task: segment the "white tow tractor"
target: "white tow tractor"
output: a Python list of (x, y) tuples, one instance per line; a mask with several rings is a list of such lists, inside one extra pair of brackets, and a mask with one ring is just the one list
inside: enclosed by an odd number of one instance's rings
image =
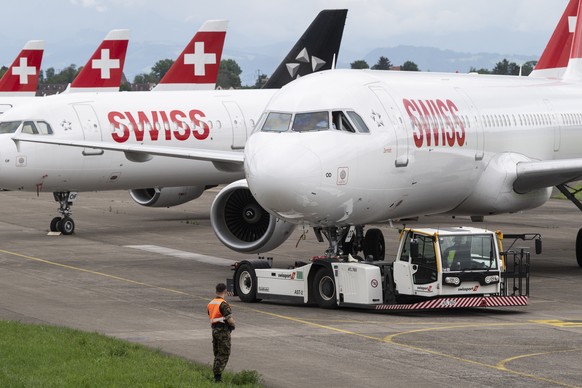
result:
[[(502, 241), (504, 237), (500, 232), (468, 227), (434, 228), (415, 229), (405, 228), (401, 230), (398, 253), (394, 262), (355, 259), (351, 257), (315, 257), (309, 262), (297, 262), (293, 267), (286, 269), (272, 268), (272, 259), (244, 260), (234, 264), (234, 278), (226, 280), (230, 291), (244, 302), (254, 302), (267, 299), (314, 303), (323, 308), (356, 307), (380, 310), (402, 310), (483, 307), (522, 306), (528, 305), (530, 253), (523, 248), (516, 251), (502, 251)], [(535, 240), (536, 253), (541, 253), (541, 237), (538, 233), (517, 235), (505, 235), (505, 238)]]

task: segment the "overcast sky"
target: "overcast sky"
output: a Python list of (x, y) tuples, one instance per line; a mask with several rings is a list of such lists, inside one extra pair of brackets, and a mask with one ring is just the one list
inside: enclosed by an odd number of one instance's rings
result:
[[(54, 67), (58, 70), (72, 63), (82, 66), (109, 30), (116, 28), (129, 28), (131, 32), (126, 69), (131, 68), (132, 45), (147, 48), (148, 44), (168, 44), (176, 47), (176, 55), (206, 19), (229, 19), (229, 24), (223, 57), (228, 57), (230, 52), (269, 47), (283, 56), (302, 33), (319, 11), (328, 8), (348, 8), (348, 12), (340, 58), (345, 63), (362, 58), (374, 48), (402, 45), (427, 46), (473, 53), (488, 52), (507, 54), (541, 54), (568, 0), (312, 0), (279, 1), (275, 0), (216, 0), (212, 1), (182, 0), (21, 0), (2, 3), (2, 27), (0, 31), (0, 64), (10, 64), (26, 41), (32, 39), (45, 39), (45, 54), (42, 68)], [(160, 59), (152, 53), (151, 65)], [(134, 67), (129, 76), (137, 72)]]

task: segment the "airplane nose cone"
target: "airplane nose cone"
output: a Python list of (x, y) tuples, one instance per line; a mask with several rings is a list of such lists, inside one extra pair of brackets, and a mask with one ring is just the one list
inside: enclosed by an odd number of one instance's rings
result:
[(260, 205), (266, 209), (275, 212), (280, 216), (290, 220), (304, 217), (306, 211), (313, 205), (314, 193), (318, 191), (321, 185), (321, 162), (319, 157), (307, 147), (301, 144), (290, 142), (287, 135), (280, 139), (275, 135), (263, 143), (254, 141), (246, 146), (245, 169), (247, 181), (253, 195)]

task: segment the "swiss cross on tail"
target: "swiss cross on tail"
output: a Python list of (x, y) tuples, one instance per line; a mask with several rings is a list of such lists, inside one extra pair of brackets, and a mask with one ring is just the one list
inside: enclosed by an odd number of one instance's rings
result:
[(226, 32), (227, 20), (211, 20), (205, 22), (192, 39), (154, 90), (181, 90), (214, 89), (216, 84)]
[(109, 33), (71, 84), (69, 91), (73, 92), (78, 91), (118, 91), (120, 86), (128, 43), (129, 35), (129, 30), (112, 30)]
[(0, 94), (35, 95), (38, 83), (38, 79), (44, 48), (44, 42), (39, 40), (27, 42), (23, 49), (0, 80)]
[(568, 65), (573, 48), (572, 45), (580, 0), (570, 0), (539, 60), (530, 76), (538, 78), (555, 78), (562, 79)]

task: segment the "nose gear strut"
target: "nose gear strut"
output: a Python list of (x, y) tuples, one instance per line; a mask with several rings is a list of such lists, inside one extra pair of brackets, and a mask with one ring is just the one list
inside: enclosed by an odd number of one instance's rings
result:
[(77, 197), (77, 192), (54, 192), (53, 194), (55, 201), (59, 202), (59, 209), (56, 210), (63, 216), (53, 218), (50, 223), (50, 232), (60, 232), (64, 235), (69, 235), (73, 234), (75, 228), (75, 224), (71, 216), (72, 213), (71, 208), (73, 203)]

